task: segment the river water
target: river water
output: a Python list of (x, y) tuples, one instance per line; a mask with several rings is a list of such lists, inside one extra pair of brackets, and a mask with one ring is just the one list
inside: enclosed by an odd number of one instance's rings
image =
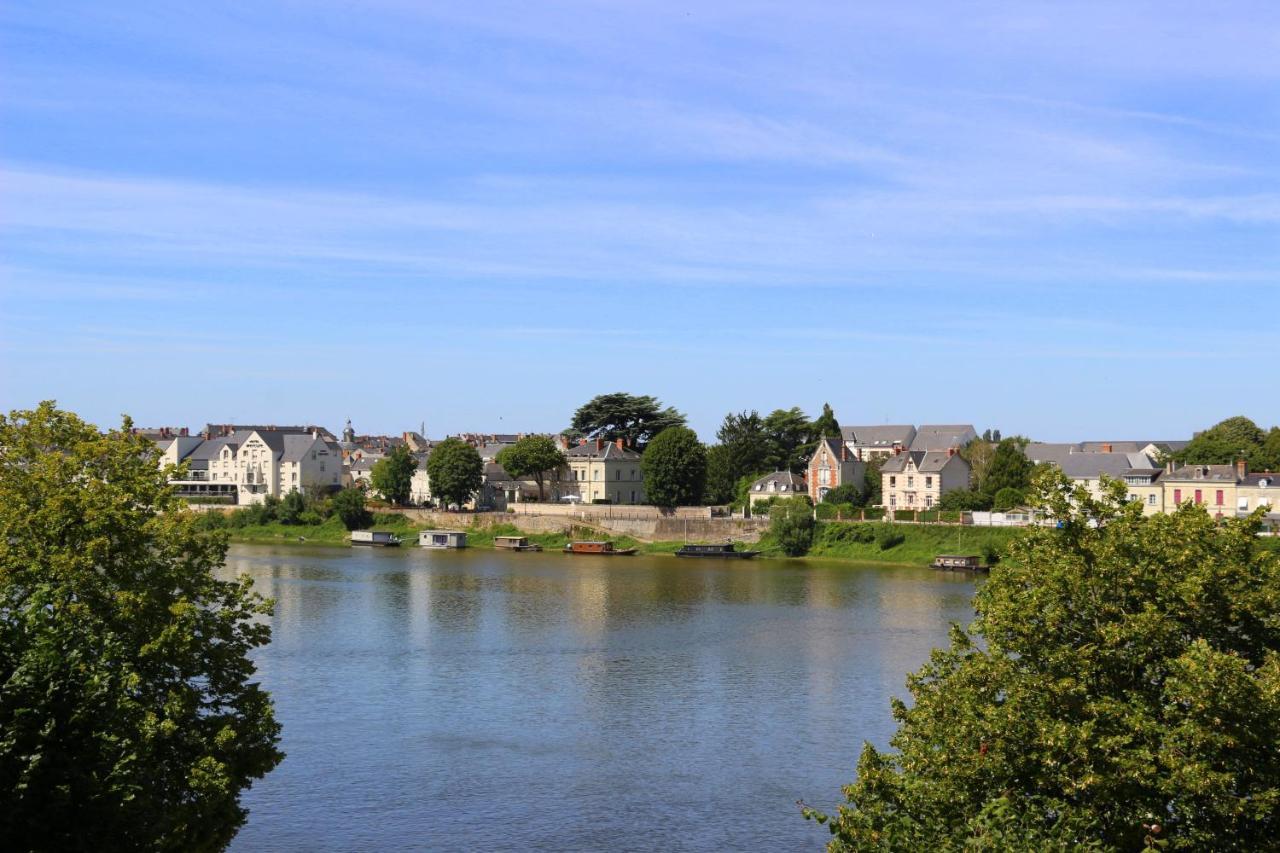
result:
[(795, 800), (830, 808), (852, 775), (864, 739), (883, 746), (894, 729), (888, 698), (905, 695), (904, 677), (945, 641), (948, 622), (969, 622), (972, 581), (932, 570), (785, 561), (712, 561), (640, 556), (611, 558), (467, 551), (232, 546), (225, 571), (252, 575), (259, 591), (276, 599), (272, 644), (256, 654), (262, 680), (274, 696), (287, 759), (244, 796), (252, 815), (232, 846), (237, 850), (815, 850), (830, 838), (825, 828), (801, 818)]

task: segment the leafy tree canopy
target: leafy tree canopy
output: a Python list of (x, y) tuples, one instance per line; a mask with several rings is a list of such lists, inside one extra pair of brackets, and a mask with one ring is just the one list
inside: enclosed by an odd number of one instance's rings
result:
[(645, 449), (641, 461), (646, 496), (650, 504), (666, 508), (699, 504), (703, 495), (707, 473), (707, 451), (690, 428), (676, 425), (665, 430), (652, 440)]
[(954, 489), (944, 493), (938, 501), (937, 508), (944, 511), (984, 511), (992, 508), (993, 497), (974, 489)]
[(997, 511), (1005, 511), (1016, 508), (1024, 504), (1026, 500), (1026, 496), (1022, 490), (1010, 487), (1006, 487), (999, 490), (993, 497), (992, 508)]
[(411, 492), (412, 478), (417, 469), (417, 461), (404, 443), (392, 448), (386, 456), (375, 463), (370, 473), (370, 484), (386, 500), (394, 504), (404, 504), (408, 502)]
[(775, 454), (763, 420), (755, 410), (749, 412), (733, 413), (726, 415), (717, 433), (720, 444), (726, 448), (731, 480), (746, 475), (767, 473), (771, 459)]
[(204, 528), (174, 495), (167, 481), (183, 467), (160, 469), (152, 442), (131, 434), (129, 419), (107, 434), (47, 401), (36, 409), (0, 415), (0, 765), (0, 837), (11, 850), (219, 850), (227, 845), (246, 818), (239, 793), (282, 760), (270, 697), (257, 685), (249, 652), (269, 642), (271, 604), (253, 592), (249, 579), (219, 580), (214, 575), (226, 555), (225, 533)]
[(639, 396), (618, 392), (597, 396), (577, 409), (572, 418), (571, 429), (580, 435), (612, 441), (622, 437), (629, 446), (642, 448), (666, 428), (685, 425), (685, 416), (672, 407), (663, 408), (660, 402), (653, 396)]
[(769, 455), (764, 466), (767, 470), (790, 471), (797, 474), (804, 470), (810, 436), (811, 424), (804, 412), (798, 406), (787, 409), (776, 409), (764, 418), (763, 427), (769, 438)]
[(813, 515), (813, 507), (805, 496), (776, 500), (769, 509), (770, 525), (770, 536), (782, 549), (785, 554), (793, 557), (802, 556), (812, 547), (816, 525)]
[(433, 448), (427, 462), (427, 470), (432, 496), (444, 505), (465, 505), (483, 485), (483, 462), (475, 448), (458, 438), (447, 438)]
[(864, 493), (854, 483), (846, 483), (828, 490), (823, 496), (822, 502), (832, 504), (851, 504), (856, 507), (862, 505), (864, 500)]
[(1237, 416), (1227, 419), (1197, 434), (1184, 448), (1173, 455), (1176, 461), (1187, 464), (1230, 464), (1243, 457), (1254, 470), (1280, 470), (1280, 427), (1273, 427), (1267, 434), (1247, 417)]
[(707, 470), (704, 497), (704, 502), (709, 505), (727, 504), (735, 501), (735, 485), (736, 479), (733, 473), (732, 451), (726, 445), (718, 444), (707, 448), (706, 459)]
[(977, 592), (971, 634), (954, 626), (950, 644), (907, 681), (913, 703), (892, 703), (899, 726), (887, 753), (866, 745), (845, 803), (830, 820), (832, 850), (1139, 850), (1159, 843), (1170, 851), (1273, 849), (1280, 810), (1280, 556), (1259, 547), (1259, 516), (1216, 523), (1202, 508), (1187, 504), (1172, 514), (1145, 516), (1120, 482), (1110, 481), (1099, 499), (1053, 470), (1037, 472), (1033, 501), (1061, 522), (1061, 529), (1031, 528), (1010, 545), (1008, 554)]
[(1034, 465), (1025, 455), (1026, 439), (1008, 438), (1000, 441), (991, 457), (982, 485), (982, 491), (987, 494), (993, 496), (1006, 487), (1025, 491), (1029, 486)]
[(341, 521), (347, 530), (355, 530), (367, 527), (372, 523), (372, 515), (367, 509), (363, 492), (357, 488), (345, 488), (335, 494), (331, 501), (331, 508)]
[(555, 470), (567, 464), (565, 456), (552, 437), (542, 435), (530, 435), (520, 439), (516, 443), (501, 450), (496, 457), (496, 461), (511, 477), (520, 478), (532, 477), (536, 480), (540, 501), (544, 496), (544, 482), (547, 472)]
[(841, 438), (841, 428), (829, 403), (824, 403), (822, 413), (811, 425), (810, 430), (811, 443), (815, 443), (824, 438)]

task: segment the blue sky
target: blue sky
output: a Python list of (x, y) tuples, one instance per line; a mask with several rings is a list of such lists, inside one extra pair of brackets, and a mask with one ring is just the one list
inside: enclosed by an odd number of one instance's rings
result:
[(0, 18), (0, 406), (7, 410), (49, 397), (103, 424), (128, 411), (141, 423), (353, 421), (363, 431), (555, 430), (578, 404), (600, 391), (648, 392), (681, 409), (706, 440), (728, 410), (832, 404), (842, 423), (967, 422), (1047, 439), (1175, 438), (1234, 413), (1280, 424), (1280, 7), (1273, 3), (690, 3), (542, 2), (47, 3), (9, 0)]

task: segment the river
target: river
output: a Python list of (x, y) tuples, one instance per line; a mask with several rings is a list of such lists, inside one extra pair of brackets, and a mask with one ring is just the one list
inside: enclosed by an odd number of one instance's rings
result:
[(608, 558), (537, 554), (233, 545), (224, 572), (250, 574), (258, 590), (276, 600), (272, 644), (256, 653), (261, 679), (274, 696), (287, 759), (244, 795), (251, 816), (232, 846), (236, 850), (817, 850), (830, 838), (825, 828), (802, 819), (794, 801), (832, 808), (852, 775), (864, 739), (884, 746), (893, 730), (889, 696), (905, 696), (904, 677), (945, 641), (949, 621), (969, 622), (972, 580), (924, 569), (791, 561), (712, 561), (640, 556)]

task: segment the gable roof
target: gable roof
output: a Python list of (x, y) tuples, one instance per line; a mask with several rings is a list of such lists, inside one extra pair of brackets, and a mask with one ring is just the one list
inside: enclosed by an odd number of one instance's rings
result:
[(862, 447), (877, 447), (892, 448), (895, 443), (905, 447), (910, 444), (916, 433), (915, 426), (909, 425), (846, 426), (841, 429), (843, 439), (847, 442)]
[(973, 425), (922, 425), (917, 430), (909, 449), (915, 451), (934, 451), (962, 447), (978, 437)]
[(750, 491), (763, 491), (771, 483), (775, 484), (775, 491), (788, 491), (805, 492), (807, 488), (807, 481), (805, 477), (788, 471), (776, 471), (759, 478), (751, 483)]
[(606, 442), (599, 449), (594, 441), (588, 441), (587, 443), (574, 446), (563, 452), (565, 456), (571, 458), (594, 458), (615, 461), (628, 461), (640, 459), (641, 454), (630, 448), (619, 448), (615, 442)]
[(945, 451), (909, 451), (892, 457), (884, 462), (881, 468), (881, 473), (900, 473), (906, 470), (908, 461), (913, 463), (917, 471), (924, 473), (938, 473), (956, 460), (967, 468), (969, 464), (957, 454), (950, 454)]

